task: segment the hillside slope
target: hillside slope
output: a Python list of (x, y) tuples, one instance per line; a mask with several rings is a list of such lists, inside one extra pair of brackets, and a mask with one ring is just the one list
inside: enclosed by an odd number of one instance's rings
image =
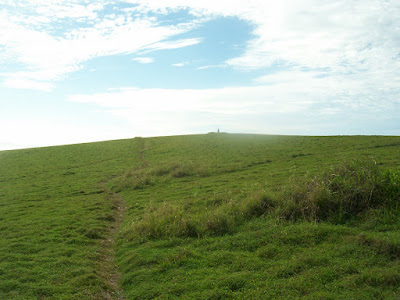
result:
[[(146, 299), (272, 299), (277, 298), (338, 299), (396, 299), (400, 294), (400, 225), (398, 177), (400, 154), (400, 137), (306, 137), (218, 134), (124, 140), (68, 146), (0, 152), (0, 299), (105, 299), (109, 298)], [(309, 186), (324, 174), (338, 173), (342, 166), (352, 164), (356, 159), (361, 172), (344, 168), (343, 182), (347, 173), (362, 175), (360, 182), (371, 179), (375, 185), (365, 186), (372, 195), (367, 197), (368, 206), (349, 205), (350, 214), (342, 207), (330, 206), (328, 216), (308, 213), (303, 203), (321, 210), (320, 202), (302, 202), (294, 199), (303, 193), (300, 187)], [(388, 194), (375, 192), (381, 186), (391, 186)], [(364, 190), (354, 185), (350, 193), (361, 194)], [(120, 279), (123, 292), (114, 282)]]

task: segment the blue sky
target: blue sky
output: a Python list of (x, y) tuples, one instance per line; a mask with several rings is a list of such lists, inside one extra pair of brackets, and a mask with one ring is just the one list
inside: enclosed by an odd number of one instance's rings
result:
[(0, 150), (86, 142), (133, 137), (201, 133), (217, 131), (277, 134), (322, 135), (359, 134), (400, 135), (400, 2), (396, 0), (367, 0), (363, 1), (339, 0), (288, 0), (278, 1), (258, 0), (204, 1), (192, 0), (107, 0), (94, 2), (83, 0), (3, 0), (0, 4)]

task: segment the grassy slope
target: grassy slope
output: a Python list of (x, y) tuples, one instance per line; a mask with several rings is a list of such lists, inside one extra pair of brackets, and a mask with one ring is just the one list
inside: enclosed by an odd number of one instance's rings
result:
[[(242, 298), (253, 299), (278, 298), (347, 298), (364, 299), (371, 298), (394, 299), (400, 293), (399, 232), (399, 214), (395, 211), (376, 210), (351, 222), (340, 225), (326, 223), (288, 222), (267, 216), (243, 218), (236, 216), (224, 224), (223, 212), (263, 191), (273, 197), (298, 178), (318, 173), (332, 165), (355, 158), (374, 158), (382, 167), (399, 169), (400, 151), (400, 137), (296, 137), (211, 134), (203, 135), (129, 140), (50, 148), (0, 152), (0, 298), (84, 298), (99, 297), (106, 284), (99, 265), (101, 238), (105, 236), (114, 212), (109, 197), (102, 191), (101, 182), (108, 181), (109, 188), (121, 194), (128, 207), (124, 224), (118, 237), (117, 261), (122, 273), (122, 285), (129, 299), (175, 298), (198, 299)], [(163, 234), (164, 228), (157, 234), (140, 233), (139, 229), (163, 220), (162, 216), (176, 214), (200, 226), (196, 237), (186, 237), (174, 232), (172, 223), (167, 223), (172, 234)]]
[[(145, 140), (145, 158), (148, 162), (148, 175), (141, 172), (137, 179), (135, 171), (114, 182), (114, 189), (119, 189), (130, 207), (120, 238), (118, 257), (123, 276), (123, 286), (130, 299), (170, 298), (225, 299), (308, 298), (323, 299), (332, 298), (355, 299), (378, 298), (387, 299), (399, 294), (400, 278), (400, 264), (391, 251), (399, 249), (399, 215), (379, 212), (355, 224), (335, 225), (327, 223), (317, 224), (302, 222), (293, 224), (267, 217), (257, 218), (225, 224), (212, 213), (232, 198), (242, 202), (256, 191), (264, 190), (271, 194), (279, 194), (286, 185), (308, 174), (316, 174), (332, 165), (360, 157), (373, 158), (385, 167), (398, 168), (400, 138), (365, 137), (294, 137), (210, 135)], [(144, 226), (173, 226), (175, 219), (163, 225), (163, 215), (171, 214), (170, 207), (179, 207), (171, 213), (180, 216), (179, 206), (188, 220), (199, 218), (210, 230), (198, 238), (179, 237), (179, 232), (170, 231), (176, 237), (163, 236), (162, 231), (149, 236), (136, 234), (144, 214), (147, 218)], [(154, 209), (161, 206), (166, 208), (155, 212), (155, 219), (150, 218), (153, 212), (145, 209), (152, 202)], [(148, 184), (137, 185), (138, 179)], [(215, 228), (224, 228), (220, 234)]]
[(110, 225), (110, 218), (113, 214), (112, 204), (101, 188), (101, 181), (105, 180), (129, 167), (134, 167), (138, 159), (136, 141), (120, 141), (102, 143), (0, 152), (0, 299), (33, 299), (37, 298), (78, 299), (97, 297), (102, 291), (105, 284), (98, 267), (98, 258), (101, 254), (99, 247), (100, 240)]

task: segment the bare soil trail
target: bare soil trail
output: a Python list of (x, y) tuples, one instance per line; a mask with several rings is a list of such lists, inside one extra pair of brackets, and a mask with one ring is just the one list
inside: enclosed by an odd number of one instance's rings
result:
[(108, 189), (106, 185), (106, 180), (102, 184), (102, 188), (106, 196), (105, 196), (112, 206), (113, 214), (109, 216), (110, 226), (104, 236), (100, 243), (101, 250), (99, 260), (99, 266), (98, 271), (100, 275), (106, 283), (107, 287), (102, 294), (102, 299), (117, 299), (119, 300), (126, 299), (122, 289), (120, 286), (121, 279), (121, 275), (115, 263), (115, 246), (118, 233), (125, 216), (126, 206), (122, 197), (117, 193), (115, 193)]
[[(108, 221), (110, 221), (110, 226), (104, 235), (100, 242), (100, 251), (99, 258), (98, 275), (104, 279), (106, 286), (101, 295), (101, 298), (107, 300), (122, 300), (126, 298), (121, 287), (121, 274), (118, 269), (115, 262), (115, 252), (117, 236), (125, 217), (126, 205), (124, 200), (121, 195), (110, 190), (107, 185), (110, 179), (101, 182), (101, 188), (108, 202), (112, 205), (113, 211), (112, 215), (109, 216)], [(144, 139), (140, 138), (140, 145), (139, 154), (140, 164), (139, 169), (143, 169), (148, 167), (149, 163), (145, 158), (146, 144)]]

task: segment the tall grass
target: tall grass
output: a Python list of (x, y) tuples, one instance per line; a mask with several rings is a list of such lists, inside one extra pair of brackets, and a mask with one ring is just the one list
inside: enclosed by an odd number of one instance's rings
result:
[(336, 223), (343, 223), (368, 210), (380, 208), (399, 208), (400, 198), (400, 173), (388, 170), (382, 170), (373, 162), (353, 161), (334, 167), (324, 173), (309, 180), (297, 180), (286, 188), (276, 199), (272, 199), (266, 195), (265, 191), (261, 190), (247, 196), (227, 194), (210, 200), (205, 210), (200, 212), (190, 212), (190, 205), (182, 206), (166, 203), (155, 205), (150, 205), (139, 221), (133, 223), (127, 232), (131, 239), (153, 239), (165, 237), (194, 237), (222, 235), (235, 232), (240, 225), (253, 218), (268, 214), (274, 215), (286, 220), (303, 220), (316, 222), (325, 221)]
[(332, 168), (323, 174), (315, 177), (308, 181), (298, 180), (287, 189), (283, 196), (279, 211), (279, 215), (289, 220), (304, 219), (310, 221), (322, 221), (326, 220), (338, 223), (344, 222), (361, 213), (374, 208), (393, 207), (399, 208), (400, 198), (400, 173), (395, 171), (387, 170), (381, 170), (375, 162), (357, 161), (352, 161)]
[(239, 198), (231, 198), (216, 205), (208, 207), (205, 211), (197, 212), (192, 212), (188, 209), (181, 206), (164, 203), (160, 205), (150, 205), (140, 220), (132, 224), (127, 233), (131, 239), (152, 239), (164, 237), (189, 237), (216, 236), (234, 232), (240, 224), (249, 219), (263, 215), (272, 209), (274, 205), (273, 201), (263, 192), (257, 192), (243, 199)]

